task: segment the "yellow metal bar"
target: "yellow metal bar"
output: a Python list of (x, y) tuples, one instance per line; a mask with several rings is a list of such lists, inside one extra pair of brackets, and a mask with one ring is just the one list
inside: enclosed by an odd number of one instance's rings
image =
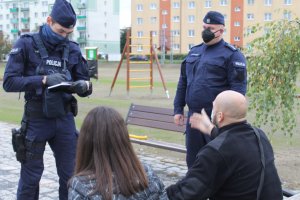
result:
[(152, 78), (150, 77), (139, 77), (141, 78), (135, 77), (137, 78), (130, 78), (130, 80), (148, 80)]
[(147, 45), (145, 44), (132, 44), (128, 46), (134, 47), (137, 46), (150, 47), (152, 46), (148, 44)]
[(152, 62), (150, 61), (130, 61), (130, 64), (149, 64)]
[(147, 136), (143, 136), (130, 134), (128, 135), (130, 136), (128, 137), (137, 139), (142, 140), (146, 140), (149, 138)]
[(150, 85), (142, 85), (138, 86), (130, 86), (130, 88), (144, 88), (152, 86)]
[(150, 70), (151, 69), (141, 70), (135, 69), (137, 70), (130, 70), (130, 72), (149, 72)]
[(136, 37), (132, 36), (129, 38), (134, 39), (150, 39), (150, 37)]

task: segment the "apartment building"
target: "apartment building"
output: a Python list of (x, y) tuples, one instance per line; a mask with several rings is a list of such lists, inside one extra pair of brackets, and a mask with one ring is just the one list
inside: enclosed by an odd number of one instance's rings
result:
[[(131, 7), (131, 23), (132, 27), (131, 32), (132, 36), (137, 37), (149, 36), (152, 31), (153, 43), (157, 50), (161, 50), (165, 49), (168, 53), (179, 54), (187, 53), (191, 47), (202, 42), (201, 34), (202, 30), (202, 20), (207, 12), (213, 10), (221, 12), (225, 18), (225, 26), (224, 39), (234, 45), (244, 48), (248, 46), (251, 40), (269, 30), (264, 30), (255, 34), (251, 34), (246, 37), (244, 36), (252, 31), (251, 27), (259, 23), (263, 25), (268, 22), (281, 19), (286, 19), (291, 20), (300, 16), (300, 12), (296, 12), (300, 7), (300, 0), (132, 0)], [(143, 46), (150, 42), (138, 38), (132, 41), (138, 44), (137, 48), (132, 48), (132, 52), (147, 53), (148, 49)]]
[[(98, 47), (98, 52), (111, 55), (116, 54), (120, 54), (120, 37), (119, 18), (120, 0), (72, 0), (71, 3), (77, 15), (77, 22), (73, 33), (69, 36), (71, 40), (76, 41), (84, 51), (84, 47)], [(20, 34), (38, 31), (40, 25), (46, 22), (46, 18), (51, 12), (55, 0), (0, 0), (0, 31), (12, 41), (16, 41)]]

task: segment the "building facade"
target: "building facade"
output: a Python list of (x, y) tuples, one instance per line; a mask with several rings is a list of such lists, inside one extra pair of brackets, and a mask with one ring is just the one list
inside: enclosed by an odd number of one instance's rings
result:
[[(85, 47), (98, 47), (98, 52), (110, 55), (120, 55), (120, 33), (119, 20), (120, 0), (72, 0), (71, 2), (77, 15), (77, 22), (73, 33), (69, 36), (71, 40), (75, 41), (79, 44), (83, 51)], [(38, 31), (40, 25), (46, 22), (46, 18), (51, 12), (55, 0), (0, 0), (0, 31), (13, 42), (16, 41), (20, 34)]]
[[(136, 37), (149, 36), (151, 31), (152, 33), (154, 47), (158, 50), (166, 49), (165, 50), (174, 54), (184, 54), (188, 52), (192, 46), (196, 45), (202, 42), (201, 34), (202, 30), (202, 20), (207, 12), (212, 10), (220, 12), (225, 16), (225, 26), (224, 39), (231, 44), (244, 48), (248, 46), (251, 40), (263, 33), (263, 31), (251, 35), (252, 29), (250, 28), (258, 23), (262, 24), (281, 19), (286, 19), (290, 20), (294, 19), (300, 15), (297, 11), (300, 7), (300, 0), (131, 0), (131, 24), (132, 25), (131, 34)], [(141, 45), (131, 50), (141, 53), (147, 51), (142, 45), (148, 41), (138, 40), (134, 41)]]

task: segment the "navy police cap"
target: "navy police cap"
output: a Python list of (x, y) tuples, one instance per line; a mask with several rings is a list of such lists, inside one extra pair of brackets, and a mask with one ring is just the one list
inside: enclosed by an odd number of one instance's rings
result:
[(52, 11), (50, 15), (53, 19), (56, 22), (62, 26), (66, 28), (72, 28), (75, 26), (76, 22), (76, 14), (71, 4), (65, 0), (56, 0), (53, 6), (53, 7)]
[(220, 24), (225, 25), (224, 18), (224, 17), (221, 13), (214, 11), (209, 11), (205, 16), (203, 20), (204, 23), (209, 24)]

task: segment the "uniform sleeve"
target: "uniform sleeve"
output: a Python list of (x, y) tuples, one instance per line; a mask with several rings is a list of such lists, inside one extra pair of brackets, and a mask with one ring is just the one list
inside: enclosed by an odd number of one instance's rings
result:
[(207, 198), (212, 196), (225, 181), (227, 177), (228, 169), (226, 164), (221, 155), (215, 149), (206, 146), (197, 156), (197, 158), (194, 164), (188, 171), (185, 177), (174, 185), (169, 186), (166, 190), (169, 199), (174, 200), (190, 200), (194, 199), (201, 200), (206, 200)]
[(183, 114), (184, 107), (186, 104), (185, 100), (186, 94), (187, 84), (186, 67), (186, 60), (184, 60), (181, 65), (181, 71), (178, 84), (177, 87), (176, 95), (174, 101), (174, 114)]
[(43, 76), (37, 75), (29, 75), (25, 73), (27, 69), (26, 68), (27, 59), (26, 56), (26, 51), (28, 51), (28, 49), (26, 49), (25, 40), (24, 38), (20, 38), (16, 43), (10, 53), (8, 61), (5, 69), (4, 76), (3, 87), (5, 91), (10, 92), (16, 92), (31, 91), (35, 90), (38, 94), (38, 91), (42, 91), (43, 84), (42, 83)]
[[(79, 48), (77, 45), (72, 45), (72, 48), (74, 48), (75, 55), (73, 55), (69, 58), (69, 62), (72, 64), (74, 64), (74, 66), (72, 70), (72, 77), (73, 81), (84, 80), (89, 81), (90, 79), (88, 69), (87, 61), (83, 58)], [(89, 95), (92, 94), (92, 87), (90, 87), (88, 91), (86, 93), (82, 94), (81, 94), (78, 96), (84, 97)]]
[(231, 57), (228, 64), (229, 64), (228, 75), (228, 79), (230, 87), (230, 89), (238, 92), (244, 95), (246, 94), (247, 86), (247, 73), (246, 60), (243, 54), (239, 51), (235, 51)]

